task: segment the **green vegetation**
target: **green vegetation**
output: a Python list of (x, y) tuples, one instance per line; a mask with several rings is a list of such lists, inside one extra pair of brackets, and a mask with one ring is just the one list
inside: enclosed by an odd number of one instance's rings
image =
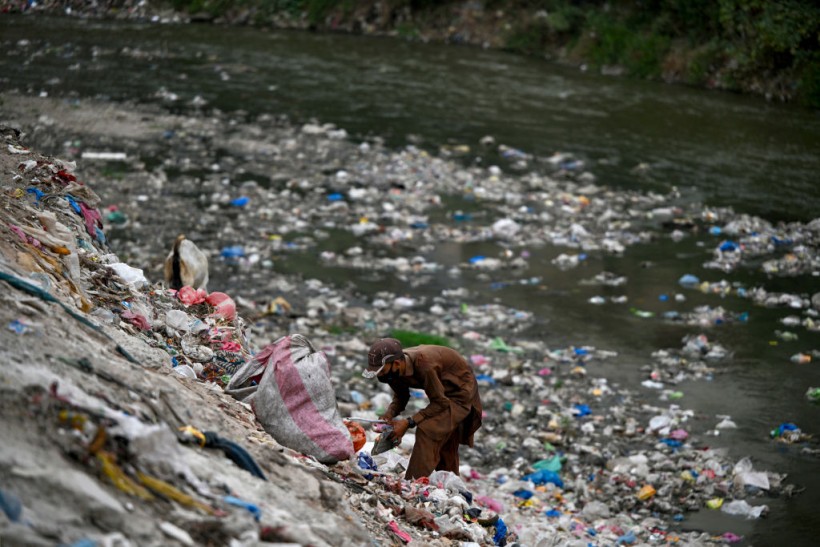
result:
[(453, 346), (446, 337), (418, 332), (397, 329), (391, 331), (390, 336), (399, 340), (403, 347), (411, 347), (424, 344), (439, 345), (451, 347)]
[(772, 82), (771, 89), (762, 91), (775, 95), (792, 96), (794, 90), (781, 88), (788, 80), (797, 83), (796, 96), (811, 106), (820, 106), (820, 66), (817, 59), (820, 46), (820, 6), (810, 0), (652, 0), (588, 1), (550, 0), (534, 1), (521, 0), (508, 2), (484, 2), (490, 8), (533, 12), (533, 18), (526, 19), (506, 34), (505, 48), (527, 54), (546, 54), (557, 45), (575, 46), (571, 57), (599, 66), (619, 65), (630, 75), (643, 78), (665, 78), (695, 84), (742, 90), (764, 82)]
[(485, 0), (479, 2), (419, 0), (169, 0), (175, 9), (196, 13), (205, 12), (217, 17), (246, 12), (247, 19), (260, 24), (284, 17), (317, 28), (363, 29), (361, 23), (378, 32), (392, 32), (405, 39), (448, 39), (452, 33), (467, 34), (473, 43), (489, 42), (522, 54), (564, 58), (597, 66), (617, 66), (633, 77), (678, 81), (695, 85), (756, 92), (783, 99), (798, 99), (811, 106), (820, 107), (820, 5), (814, 0)]

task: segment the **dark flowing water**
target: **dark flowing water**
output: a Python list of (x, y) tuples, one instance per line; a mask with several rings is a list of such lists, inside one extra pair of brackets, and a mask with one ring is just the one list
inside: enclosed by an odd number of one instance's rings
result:
[[(492, 134), (498, 142), (544, 157), (556, 151), (573, 152), (607, 186), (663, 192), (675, 186), (708, 204), (724, 205), (772, 220), (807, 221), (817, 217), (820, 203), (820, 114), (796, 107), (768, 104), (755, 98), (597, 76), (535, 60), (480, 49), (416, 44), (385, 39), (205, 26), (166, 26), (8, 16), (0, 17), (0, 88), (53, 95), (155, 102), (159, 88), (177, 94), (181, 104), (200, 96), (222, 110), (286, 113), (296, 120), (316, 119), (337, 124), (355, 135), (378, 135), (394, 146), (406, 144), (408, 135), (434, 149), (441, 143), (466, 143), (480, 155), (479, 138)], [(812, 432), (816, 432), (820, 410), (803, 399), (807, 387), (820, 385), (818, 364), (795, 366), (788, 361), (791, 354), (820, 348), (820, 335), (798, 328), (799, 342), (769, 344), (788, 310), (754, 307), (749, 300), (686, 293), (685, 311), (702, 303), (750, 313), (750, 322), (709, 329), (708, 336), (735, 352), (727, 373), (710, 382), (687, 382), (678, 387), (686, 394), (681, 404), (711, 418), (716, 414), (730, 414), (740, 427), (714, 440), (717, 446), (728, 446), (736, 458), (752, 454), (757, 468), (788, 473), (790, 481), (808, 487), (805, 493), (791, 500), (769, 499), (773, 517), (758, 521), (744, 521), (706, 510), (690, 516), (684, 526), (745, 535), (751, 544), (813, 545), (820, 526), (820, 478), (817, 460), (769, 440), (767, 431), (789, 420)], [(658, 348), (679, 348), (681, 337), (704, 330), (631, 316), (624, 306), (591, 306), (586, 299), (602, 292), (600, 288), (578, 286), (577, 280), (605, 270), (629, 277), (629, 284), (615, 292), (629, 296), (630, 305), (659, 312), (677, 308), (674, 302), (659, 302), (658, 296), (679, 290), (675, 282), (684, 272), (715, 280), (727, 277), (776, 291), (810, 293), (820, 290), (817, 276), (772, 280), (747, 269), (731, 276), (701, 268), (717, 241), (705, 235), (674, 244), (667, 239), (631, 248), (623, 258), (590, 258), (580, 271), (560, 272), (549, 261), (563, 250), (549, 247), (533, 256), (531, 275), (544, 277), (549, 290), (540, 292), (515, 284), (493, 291), (487, 282), (469, 274), (459, 282), (513, 307), (532, 310), (542, 319), (535, 334), (557, 347), (587, 344), (618, 351), (627, 365), (615, 369), (603, 364), (592, 370), (640, 390), (641, 368)], [(430, 258), (449, 267), (475, 255), (498, 253), (497, 246), (486, 244), (441, 246)], [(316, 277), (334, 278), (309, 256), (282, 263), (284, 269), (309, 269)], [(434, 294), (455, 281), (443, 276), (421, 290)], [(631, 170), (641, 162), (651, 166), (646, 175), (636, 176)], [(645, 394), (647, 403), (660, 405), (653, 391)]]

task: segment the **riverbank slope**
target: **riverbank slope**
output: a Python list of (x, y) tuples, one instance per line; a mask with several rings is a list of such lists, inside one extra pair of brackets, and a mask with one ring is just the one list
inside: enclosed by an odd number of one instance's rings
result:
[[(688, 219), (701, 207), (679, 208), (674, 196), (612, 191), (589, 180), (555, 179), (540, 174), (506, 175), (496, 168), (466, 167), (413, 148), (390, 151), (374, 140), (352, 143), (342, 129), (314, 123), (296, 127), (270, 114), (250, 118), (218, 111), (173, 115), (158, 107), (84, 100), (71, 101), (5, 93), (2, 114), (27, 135), (23, 141), (8, 127), (0, 154), (4, 177), (3, 272), (7, 274), (2, 336), (4, 421), (12, 432), (2, 451), (3, 493), (11, 508), (2, 527), (3, 540), (34, 545), (122, 537), (138, 545), (203, 544), (214, 537), (249, 545), (269, 540), (335, 545), (413, 541), (426, 545), (534, 543), (544, 540), (567, 545), (676, 541), (694, 546), (737, 542), (744, 512), (758, 517), (800, 490), (779, 473), (755, 470), (758, 460), (738, 459), (716, 444), (718, 432), (735, 427), (727, 417), (704, 416), (683, 407), (671, 387), (682, 378), (697, 379), (719, 374), (729, 352), (702, 336), (666, 354), (653, 371), (652, 381), (671, 388), (646, 396), (588, 371), (605, 361), (614, 370), (625, 360), (613, 352), (589, 346), (548, 347), (542, 337), (523, 334), (539, 320), (531, 314), (454, 289), (423, 297), (421, 287), (441, 266), (421, 256), (430, 245), (517, 237), (582, 242), (587, 252), (617, 255), (650, 236), (658, 217)], [(269, 342), (292, 331), (305, 334), (331, 358), (336, 398), (342, 415), (374, 418), (390, 396), (358, 374), (369, 340), (399, 330), (446, 336), (475, 366), (487, 415), (474, 449), (462, 448), (462, 475), (420, 484), (398, 480), (413, 440), (371, 465), (365, 457), (326, 467), (277, 444), (260, 426), (250, 410), (223, 393), (224, 377)], [(161, 283), (162, 259), (180, 230), (201, 244), (212, 259), (211, 291), (230, 286), (241, 315), (235, 320), (214, 319), (212, 307), (186, 305)], [(261, 481), (216, 450), (199, 448), (177, 430), (184, 425), (214, 432), (245, 447), (269, 480)], [(468, 227), (430, 216), (445, 198), (466, 189), (480, 202), (505, 213), (500, 224), (482, 216)], [(805, 244), (812, 253), (791, 258), (783, 267), (816, 269), (817, 224), (774, 228), (756, 219), (756, 229)], [(452, 267), (451, 276), (475, 270), (508, 278), (527, 270), (527, 256), (511, 252)], [(330, 284), (300, 273), (285, 275), (277, 264), (316, 254), (340, 275)], [(365, 297), (339, 280), (354, 276), (395, 277), (402, 292)], [(718, 307), (680, 317), (695, 324), (742, 323), (746, 319)], [(193, 337), (176, 331), (180, 315), (209, 324), (208, 337)], [(549, 213), (525, 221), (520, 195), (551, 206)], [(332, 230), (353, 234), (336, 252), (317, 250)], [(132, 287), (129, 268), (108, 266), (120, 262), (143, 271), (149, 282)], [(704, 511), (719, 523), (707, 529), (688, 522)], [(722, 210), (710, 210), (712, 220), (749, 222)], [(740, 239), (752, 261), (757, 232)], [(606, 285), (619, 282), (602, 273), (590, 282)], [(790, 303), (813, 313), (800, 297)], [(41, 156), (39, 147), (68, 159)], [(100, 233), (94, 209), (105, 214)], [(571, 268), (573, 254), (559, 258)], [(545, 290), (535, 279), (534, 295)]]

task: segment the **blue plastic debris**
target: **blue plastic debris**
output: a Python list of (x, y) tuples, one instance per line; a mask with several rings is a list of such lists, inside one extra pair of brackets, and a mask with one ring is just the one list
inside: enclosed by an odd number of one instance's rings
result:
[(259, 521), (262, 515), (261, 510), (255, 505), (251, 503), (232, 496), (226, 496), (222, 499), (228, 504), (247, 509), (254, 517), (255, 521)]
[(360, 392), (353, 389), (350, 393), (351, 400), (358, 405), (362, 404), (366, 399), (364, 395)]
[[(377, 465), (374, 461), (370, 455), (364, 452), (359, 452), (358, 457), (358, 465), (361, 469), (377, 471)], [(373, 479), (373, 474), (365, 474), (364, 477), (369, 480)]]
[(548, 517), (552, 518), (556, 518), (561, 516), (561, 512), (555, 509), (551, 509), (547, 511), (546, 510), (545, 515)]
[(516, 497), (524, 500), (528, 500), (533, 497), (533, 492), (528, 490), (522, 489), (518, 490), (517, 490), (512, 494)]
[(490, 385), (495, 385), (495, 380), (491, 376), (484, 374), (478, 374), (480, 375), (476, 375), (476, 379), (479, 384), (484, 383)]
[(243, 247), (239, 246), (230, 246), (222, 249), (221, 256), (226, 259), (234, 259), (243, 257), (245, 255)]
[(578, 418), (583, 417), (591, 414), (591, 410), (589, 406), (585, 404), (577, 404), (573, 405), (575, 417)]
[(637, 538), (633, 531), (630, 531), (625, 534), (619, 537), (616, 541), (616, 545), (631, 545), (637, 542)]
[(77, 202), (74, 197), (69, 194), (68, 193), (65, 197), (72, 209), (76, 214), (82, 214), (82, 210)]
[(678, 281), (679, 284), (684, 287), (695, 287), (701, 283), (698, 277), (691, 274), (684, 274)]
[(21, 335), (25, 333), (27, 329), (27, 325), (19, 320), (14, 320), (9, 323), (8, 328), (12, 331), (19, 335)]
[(35, 203), (39, 204), (41, 198), (45, 195), (42, 191), (38, 189), (33, 187), (26, 188), (26, 192), (34, 195), (35, 197)]
[(666, 438), (668, 439), (662, 439), (661, 442), (674, 449), (680, 448), (683, 444), (681, 441), (674, 439)]
[(11, 522), (18, 522), (22, 514), (23, 505), (19, 498), (14, 494), (8, 491), (0, 490), (0, 508)]
[(522, 477), (522, 480), (532, 482), (537, 485), (543, 485), (549, 483), (556, 485), (560, 488), (564, 488), (564, 483), (558, 474), (552, 471), (543, 469), (533, 473)]
[(709, 233), (712, 235), (720, 235), (722, 232), (722, 228), (717, 226), (713, 226), (709, 229)]
[(520, 150), (513, 148), (507, 148), (501, 150), (501, 155), (506, 159), (527, 159), (527, 154)]
[(494, 535), (493, 540), (496, 545), (500, 545), (505, 542), (508, 530), (506, 525), (503, 520), (499, 517), (496, 524), (496, 531)]
[(338, 201), (342, 201), (344, 198), (343, 194), (339, 193), (333, 193), (328, 195), (328, 200), (333, 202)]
[(469, 259), (469, 263), (471, 264), (475, 264), (482, 261), (486, 259), (486, 257), (484, 256), (474, 256)]
[(781, 423), (778, 427), (770, 432), (771, 437), (775, 438), (780, 437), (786, 432), (792, 431), (799, 430), (799, 428), (796, 424), (792, 423)]
[(734, 252), (740, 249), (739, 248), (738, 244), (730, 240), (726, 240), (721, 243), (718, 249), (723, 252)]
[(249, 203), (250, 199), (250, 198), (246, 196), (242, 196), (232, 200), (230, 203), (231, 206), (238, 207), (243, 207)]

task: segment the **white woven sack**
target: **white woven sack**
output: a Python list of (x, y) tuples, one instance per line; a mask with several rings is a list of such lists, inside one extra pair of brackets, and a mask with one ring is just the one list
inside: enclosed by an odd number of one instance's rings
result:
[(325, 463), (331, 464), (350, 457), (354, 451), (350, 435), (338, 412), (328, 361), (324, 353), (316, 350), (307, 338), (299, 334), (293, 334), (279, 339), (267, 347), (235, 374), (228, 386), (226, 391), (235, 395), (247, 395), (248, 390), (242, 389), (249, 380), (265, 369), (254, 394), (243, 398), (251, 403), (257, 418), (264, 428), (269, 433), (281, 444)]

